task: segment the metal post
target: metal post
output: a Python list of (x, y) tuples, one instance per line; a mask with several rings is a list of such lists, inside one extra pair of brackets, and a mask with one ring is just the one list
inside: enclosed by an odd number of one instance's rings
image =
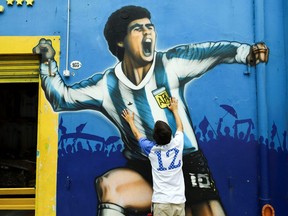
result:
[[(264, 139), (269, 137), (268, 126), (267, 96), (266, 91), (266, 64), (258, 64), (256, 68), (256, 77), (257, 99), (257, 112), (258, 116), (257, 117), (258, 121), (257, 124), (258, 132), (258, 136), (263, 136)], [(260, 207), (262, 208), (265, 204), (269, 204), (271, 199), (270, 197), (269, 178), (269, 172), (268, 167), (269, 163), (268, 150), (268, 146), (266, 146), (263, 143), (261, 147), (260, 145), (259, 154), (260, 164), (259, 168), (260, 172), (260, 188), (259, 195)], [(254, 0), (254, 24), (255, 38), (255, 42), (265, 41), (265, 9), (264, 0)]]

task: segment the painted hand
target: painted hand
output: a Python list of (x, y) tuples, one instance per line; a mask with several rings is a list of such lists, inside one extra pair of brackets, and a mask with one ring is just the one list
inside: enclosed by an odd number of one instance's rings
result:
[(41, 38), (39, 41), (38, 45), (35, 46), (32, 50), (34, 54), (41, 54), (42, 56), (41, 61), (42, 63), (46, 63), (54, 59), (55, 53), (55, 51), (53, 47), (52, 46), (52, 41), (48, 39), (46, 40), (45, 38)]
[(249, 55), (247, 57), (247, 63), (253, 66), (259, 64), (257, 63), (263, 62), (267, 63), (268, 61), (269, 54), (269, 50), (267, 46), (266, 46), (264, 42), (259, 42), (261, 43), (257, 43), (251, 46), (251, 49)]

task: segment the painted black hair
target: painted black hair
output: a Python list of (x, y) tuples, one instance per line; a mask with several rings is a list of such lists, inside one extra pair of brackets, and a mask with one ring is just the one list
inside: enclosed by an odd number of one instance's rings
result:
[(124, 56), (124, 48), (119, 47), (116, 43), (123, 41), (125, 37), (127, 34), (127, 28), (129, 24), (130, 23), (135, 20), (145, 18), (151, 19), (151, 17), (150, 12), (146, 9), (142, 7), (138, 6), (130, 5), (129, 6), (125, 6), (117, 10), (111, 14), (107, 21), (105, 25), (104, 31), (104, 35), (107, 41), (109, 48), (109, 49), (113, 55), (117, 57), (119, 61), (122, 61)]
[(165, 145), (171, 142), (172, 131), (170, 127), (167, 123), (164, 122), (159, 120), (155, 123), (153, 133), (153, 138), (158, 145)]

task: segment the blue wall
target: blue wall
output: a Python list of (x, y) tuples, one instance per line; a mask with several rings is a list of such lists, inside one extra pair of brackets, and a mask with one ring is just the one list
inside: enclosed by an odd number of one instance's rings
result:
[[(97, 72), (102, 72), (115, 65), (117, 61), (110, 53), (103, 35), (103, 29), (108, 16), (115, 10), (124, 5), (131, 4), (144, 6), (150, 10), (157, 32), (157, 50), (165, 50), (179, 44), (224, 40), (237, 41), (251, 44), (258, 41), (259, 27), (263, 34), (259, 37), (266, 43), (270, 50), (269, 63), (255, 68), (242, 65), (221, 65), (199, 79), (192, 82), (187, 90), (186, 94), (189, 108), (196, 132), (201, 132), (199, 125), (206, 116), (210, 124), (208, 128), (216, 131), (218, 124), (219, 118), (224, 117), (223, 127), (230, 127), (232, 136), (235, 118), (225, 112), (219, 105), (224, 104), (232, 106), (236, 110), (239, 119), (249, 119), (253, 122), (255, 127), (252, 131), (258, 143), (241, 145), (239, 141), (235, 141), (229, 146), (219, 142), (217, 147), (208, 144), (209, 139), (205, 140), (201, 137), (202, 142), (201, 147), (206, 155), (220, 192), (221, 198), (229, 216), (259, 215), (260, 201), (271, 203), (275, 207), (276, 215), (284, 215), (288, 212), (287, 197), (287, 146), (282, 146), (287, 139), (283, 134), (287, 131), (288, 126), (287, 105), (288, 107), (287, 86), (288, 79), (287, 74), (288, 32), (287, 1), (278, 1), (268, 0), (263, 3), (262, 11), (264, 15), (261, 20), (255, 20), (259, 12), (252, 0), (220, 0), (216, 3), (208, 0), (196, 1), (187, 0), (161, 1), (148, 0), (144, 1), (137, 0), (133, 1), (121, 0), (116, 1), (100, 0), (71, 0), (69, 51), (66, 53), (67, 35), (67, 2), (54, 0), (46, 1), (36, 1), (32, 7), (1, 4), (6, 7), (4, 13), (0, 14), (0, 36), (61, 35), (60, 73), (65, 70), (67, 54), (70, 62), (76, 60), (82, 62), (82, 67), (77, 70), (68, 68), (73, 75), (64, 79), (67, 84), (72, 84), (88, 77)], [(59, 155), (57, 206), (57, 215), (96, 215), (97, 201), (93, 183), (94, 178), (107, 170), (125, 164), (125, 159), (115, 151), (110, 154), (107, 151), (95, 160), (95, 156), (73, 155), (74, 159)], [(68, 112), (61, 113), (59, 119), (63, 120), (62, 126), (66, 127), (68, 133), (72, 133), (81, 124), (86, 124), (83, 130), (86, 134), (98, 136), (106, 140), (120, 136), (118, 130), (101, 114), (90, 111), (82, 111), (74, 113)], [(260, 148), (265, 148), (269, 155), (267, 159), (268, 166), (261, 167), (261, 160)], [(263, 169), (268, 169), (268, 176), (263, 176), (268, 186), (265, 194), (261, 194)], [(273, 137), (271, 133), (273, 123), (277, 129)], [(259, 107), (259, 99), (264, 101), (264, 107)], [(83, 143), (84, 148), (89, 150), (87, 145), (84, 138)], [(275, 141), (275, 147), (271, 148), (270, 142)], [(245, 133), (247, 129), (246, 126), (240, 129)], [(258, 140), (262, 135), (264, 139), (263, 143)], [(259, 110), (265, 112), (258, 116)], [(120, 139), (114, 143), (122, 144)], [(261, 80), (259, 91), (259, 76)]]

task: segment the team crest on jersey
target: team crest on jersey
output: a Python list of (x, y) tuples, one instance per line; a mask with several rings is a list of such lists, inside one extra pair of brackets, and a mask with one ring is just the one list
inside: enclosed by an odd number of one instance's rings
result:
[(152, 91), (152, 93), (158, 104), (160, 108), (164, 109), (165, 108), (169, 106), (170, 102), (170, 98), (167, 92), (165, 87), (162, 87), (158, 89)]

